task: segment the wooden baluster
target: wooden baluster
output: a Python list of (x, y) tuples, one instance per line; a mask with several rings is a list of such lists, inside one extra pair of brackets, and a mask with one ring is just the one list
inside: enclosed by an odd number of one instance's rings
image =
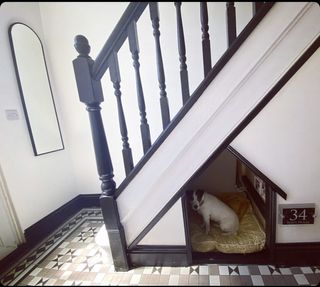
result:
[(166, 92), (165, 77), (161, 50), (160, 43), (159, 18), (158, 2), (149, 2), (150, 16), (153, 29), (153, 33), (155, 40), (156, 51), (157, 65), (157, 69), (158, 79), (160, 91), (160, 103), (162, 119), (163, 129), (167, 127), (170, 122), (170, 115), (167, 94)]
[(127, 176), (133, 168), (133, 161), (131, 149), (129, 145), (128, 138), (127, 128), (121, 99), (120, 83), (121, 81), (118, 60), (116, 52), (111, 55), (109, 62), (110, 79), (111, 79), (115, 91), (114, 92), (117, 100), (118, 114), (119, 121), (120, 131), (122, 138), (122, 144), (123, 146), (122, 151), (124, 163), (125, 172)]
[(208, 17), (207, 2), (200, 2), (200, 16), (201, 20), (202, 40), (202, 46), (203, 58), (204, 78), (208, 74), (212, 67), (211, 64), (211, 54), (210, 41), (210, 37), (208, 32), (209, 28), (208, 23)]
[(234, 2), (226, 2), (226, 6), (227, 24), (227, 29), (228, 43), (228, 47), (230, 47), (237, 36), (236, 35), (236, 14), (235, 9)]
[(89, 55), (90, 51), (90, 47), (87, 39), (81, 35), (75, 37), (75, 47), (79, 54), (79, 55), (73, 62), (77, 83), (79, 93), (80, 101), (86, 104), (89, 116), (93, 141), (98, 173), (102, 182), (101, 188), (104, 195), (113, 195), (115, 191), (115, 183), (113, 180), (113, 168), (109, 152), (104, 128), (100, 111), (101, 110), (100, 105), (103, 100), (103, 94), (100, 81), (91, 80), (91, 67), (94, 62)]
[(177, 24), (177, 28), (178, 48), (179, 52), (180, 70), (181, 87), (182, 93), (182, 97), (183, 105), (187, 102), (190, 96), (189, 91), (189, 87), (188, 74), (186, 62), (186, 51), (185, 44), (183, 27), (181, 13), (181, 2), (174, 2), (176, 8)]
[(253, 16), (261, 9), (264, 3), (262, 2), (252, 2)]
[(128, 33), (129, 44), (131, 55), (132, 53), (133, 64), (135, 71), (136, 82), (137, 94), (138, 103), (140, 114), (140, 128), (144, 154), (150, 148), (151, 144), (150, 130), (149, 127), (146, 116), (144, 96), (142, 86), (140, 73), (139, 66), (140, 68), (139, 57), (139, 47), (137, 33), (136, 22), (131, 22), (133, 23), (129, 26)]

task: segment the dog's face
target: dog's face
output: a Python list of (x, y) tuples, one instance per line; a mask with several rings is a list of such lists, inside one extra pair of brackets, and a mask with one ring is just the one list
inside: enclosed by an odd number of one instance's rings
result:
[(203, 204), (204, 200), (204, 190), (201, 190), (200, 189), (193, 191), (190, 195), (190, 203), (192, 207), (193, 210), (198, 211), (202, 204)]

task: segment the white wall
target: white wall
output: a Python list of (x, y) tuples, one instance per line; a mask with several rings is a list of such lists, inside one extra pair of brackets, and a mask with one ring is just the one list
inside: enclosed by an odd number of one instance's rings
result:
[[(64, 122), (66, 131), (69, 139), (69, 148), (71, 152), (73, 169), (74, 170), (78, 193), (101, 193), (100, 184), (97, 172), (93, 146), (88, 115), (84, 104), (80, 103), (72, 64), (72, 60), (77, 57), (77, 53), (73, 46), (74, 44), (74, 37), (78, 34), (83, 34), (88, 38), (91, 46), (91, 57), (95, 58), (128, 4), (127, 2), (116, 3), (98, 2), (40, 2), (40, 6), (44, 32), (46, 39), (52, 70), (55, 75), (55, 81), (54, 85), (62, 103), (61, 108), (64, 114), (68, 115)], [(106, 131), (110, 148), (112, 148), (114, 139), (119, 140), (119, 130), (114, 129), (110, 131), (107, 126)], [(118, 124), (116, 110), (116, 106), (114, 105), (110, 107), (112, 115), (106, 115), (112, 119), (108, 122), (112, 127)], [(111, 102), (116, 97), (110, 93), (105, 93), (105, 102), (102, 106), (106, 113), (105, 107), (115, 103)], [(121, 158), (114, 158), (115, 179), (118, 180), (117, 171), (119, 166), (122, 168)]]
[(142, 239), (137, 245), (186, 245), (185, 237), (185, 233), (182, 206), (182, 202), (180, 198), (168, 211), (152, 229)]
[[(320, 215), (320, 184), (319, 180), (320, 162), (320, 140), (319, 129), (320, 121), (319, 116), (320, 108), (320, 85), (319, 78), (320, 48), (317, 51), (279, 92), (275, 97), (259, 114), (239, 136), (233, 141), (232, 146), (264, 173), (285, 191), (288, 195), (287, 200), (277, 196), (278, 204), (316, 203), (316, 213)], [(320, 241), (320, 218), (318, 215), (314, 224), (289, 226), (277, 224), (277, 236), (276, 241), (280, 243), (287, 242), (307, 242)]]
[[(0, 11), (0, 85), (1, 89), (0, 98), (0, 129), (1, 139), (0, 160), (12, 202), (22, 229), (25, 229), (76, 196), (80, 192), (75, 187), (74, 175), (71, 164), (69, 141), (66, 135), (66, 128), (65, 124), (66, 118), (61, 109), (61, 98), (53, 86), (53, 92), (56, 103), (56, 107), (62, 130), (62, 134), (66, 148), (65, 150), (34, 157), (34, 155), (24, 115), (17, 84), (9, 42), (8, 31), (10, 24), (17, 21), (25, 23), (31, 27), (37, 32), (41, 39), (44, 39), (41, 22), (39, 7), (38, 3), (32, 2), (28, 3), (16, 2), (7, 2), (1, 4)], [(7, 120), (5, 114), (5, 109), (17, 109), (20, 119), (12, 121)], [(43, 41), (45, 51), (46, 53), (46, 43)], [(54, 82), (54, 77), (51, 75), (50, 79)]]
[(198, 177), (194, 179), (190, 185), (188, 185), (188, 188), (193, 189), (199, 188), (211, 193), (228, 192), (236, 192), (237, 190), (235, 185), (236, 183), (236, 159), (228, 150), (224, 150)]

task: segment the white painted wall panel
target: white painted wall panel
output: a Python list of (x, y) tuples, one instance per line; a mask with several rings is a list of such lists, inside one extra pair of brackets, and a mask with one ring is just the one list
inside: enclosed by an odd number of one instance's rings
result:
[(160, 220), (146, 235), (139, 243), (138, 245), (186, 245), (185, 237), (184, 222), (183, 220), (182, 203), (180, 198), (168, 211)]
[[(320, 83), (319, 79), (320, 55), (320, 49), (309, 59), (266, 107), (232, 143), (231, 145), (284, 190), (288, 194), (287, 201), (278, 196), (278, 204), (305, 203), (316, 203), (316, 213), (320, 214), (320, 183), (319, 179), (320, 173), (320, 136), (318, 131), (320, 124)], [(301, 225), (283, 225), (277, 224), (276, 241), (280, 243), (287, 242), (320, 242), (320, 218), (316, 217), (315, 224)]]

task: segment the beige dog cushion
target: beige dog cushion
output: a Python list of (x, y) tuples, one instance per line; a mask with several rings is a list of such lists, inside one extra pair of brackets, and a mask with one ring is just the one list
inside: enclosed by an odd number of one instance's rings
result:
[(214, 226), (213, 222), (211, 221), (210, 233), (206, 235), (204, 230), (201, 226), (203, 221), (202, 216), (190, 208), (189, 212), (191, 243), (193, 251), (202, 252), (219, 251), (225, 253), (251, 253), (260, 251), (264, 248), (266, 239), (265, 232), (261, 227), (254, 213), (250, 202), (247, 198), (244, 192), (232, 192), (228, 193), (214, 194), (220, 199), (232, 208), (237, 214), (239, 218), (239, 229), (237, 235), (223, 235), (219, 227)]

